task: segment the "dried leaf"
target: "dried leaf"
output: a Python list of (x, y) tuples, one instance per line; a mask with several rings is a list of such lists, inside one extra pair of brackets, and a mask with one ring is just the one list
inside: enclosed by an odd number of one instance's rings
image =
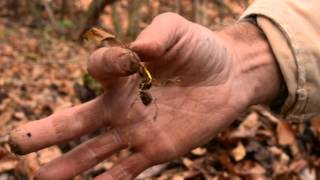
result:
[(195, 155), (200, 156), (205, 155), (203, 154), (207, 153), (207, 150), (208, 149), (199, 147), (195, 149), (190, 152)]
[(18, 160), (16, 159), (4, 159), (6, 160), (1, 160), (0, 165), (0, 173), (3, 172), (15, 169), (18, 163)]
[(236, 148), (233, 149), (231, 153), (233, 157), (236, 161), (239, 161), (243, 159), (246, 155), (246, 150), (242, 143), (240, 142), (239, 142)]
[(240, 125), (237, 130), (231, 133), (230, 137), (234, 138), (238, 138), (253, 137), (256, 133), (261, 124), (258, 120), (258, 115), (256, 112), (252, 112), (252, 113), (245, 118), (245, 119)]
[(263, 107), (259, 105), (255, 106), (253, 106), (252, 109), (256, 111), (261, 115), (267, 118), (270, 122), (274, 123), (278, 123), (279, 121), (280, 120), (276, 117), (270, 112)]
[(0, 115), (0, 127), (4, 127), (5, 124), (11, 119), (13, 112), (13, 110), (9, 108), (7, 109), (9, 110), (6, 110), (2, 113)]
[(264, 175), (266, 172), (265, 168), (264, 168), (259, 164), (255, 162), (246, 160), (248, 161), (241, 162), (237, 164), (234, 168), (234, 170), (237, 174), (242, 175), (248, 176), (251, 175)]
[(51, 146), (51, 147), (43, 149), (37, 152), (38, 156), (38, 157), (40, 164), (45, 164), (60, 156), (61, 156), (62, 153), (60, 149), (56, 146)]
[(115, 39), (115, 36), (100, 29), (94, 27), (90, 29), (89, 29), (83, 36), (84, 39), (90, 41), (96, 41), (101, 42), (105, 40), (111, 39)]
[(0, 147), (0, 173), (3, 172), (11, 170), (15, 168), (16, 168), (16, 167), (18, 163), (18, 159), (5, 148), (4, 147)]
[(101, 43), (106, 42), (107, 44), (107, 46), (122, 46), (121, 42), (117, 40), (115, 36), (100, 29), (94, 27), (90, 29), (83, 35), (83, 37), (85, 40), (101, 44)]
[(25, 112), (17, 111), (19, 112), (15, 112), (13, 115), (14, 118), (21, 120), (26, 119), (26, 117), (24, 113)]
[(317, 116), (311, 119), (311, 129), (316, 136), (320, 137), (320, 116)]
[(274, 156), (279, 157), (279, 159), (281, 164), (287, 164), (289, 162), (290, 158), (283, 150), (275, 146), (268, 148), (269, 152), (271, 152)]
[(17, 166), (17, 170), (18, 170), (24, 174), (28, 176), (28, 179), (33, 179), (38, 171), (40, 167), (40, 165), (37, 158), (37, 154), (35, 153), (31, 153), (27, 155), (22, 157), (18, 165)]
[(297, 173), (301, 172), (304, 168), (306, 168), (308, 164), (307, 165), (307, 161), (303, 159), (298, 159), (300, 160), (297, 160), (291, 163), (289, 167), (290, 171)]
[(184, 180), (185, 178), (183, 176), (179, 175), (174, 175), (172, 179), (173, 180)]
[(290, 126), (291, 125), (284, 121), (279, 121), (277, 125), (277, 130), (276, 128), (277, 133), (277, 137), (278, 141), (279, 144), (284, 146), (287, 145), (292, 145), (295, 141), (294, 133), (293, 132)]
[(317, 178), (316, 174), (316, 170), (314, 168), (310, 169), (312, 168), (306, 168), (302, 170), (299, 174), (300, 179), (305, 180), (316, 180)]
[(190, 169), (192, 168), (193, 162), (193, 161), (188, 158), (182, 158), (182, 161), (185, 166)]
[(168, 163), (163, 163), (165, 164), (161, 164), (153, 166), (149, 168), (140, 174), (136, 179), (145, 179), (150, 178), (158, 174), (165, 169), (168, 165)]

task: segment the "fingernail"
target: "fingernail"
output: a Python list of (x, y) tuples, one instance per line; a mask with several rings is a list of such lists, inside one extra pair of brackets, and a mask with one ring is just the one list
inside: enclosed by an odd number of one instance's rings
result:
[(130, 75), (135, 73), (139, 70), (140, 64), (140, 60), (137, 54), (130, 50), (127, 50), (127, 52), (119, 55), (119, 63), (121, 70), (125, 72), (125, 74), (126, 74)]
[(10, 137), (9, 135), (9, 138), (8, 143), (12, 152), (18, 155), (23, 155), (23, 152), (21, 148), (18, 144), (14, 143)]

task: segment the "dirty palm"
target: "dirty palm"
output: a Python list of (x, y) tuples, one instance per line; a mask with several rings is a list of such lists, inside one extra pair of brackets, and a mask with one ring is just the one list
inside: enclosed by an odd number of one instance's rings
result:
[[(128, 179), (133, 178), (150, 166), (172, 160), (207, 142), (240, 114), (247, 106), (246, 96), (242, 96), (246, 91), (239, 91), (239, 84), (233, 84), (238, 72), (233, 65), (233, 60), (221, 38), (215, 33), (199, 25), (191, 23), (181, 17), (171, 13), (160, 15), (148, 28), (147, 27), (129, 47), (120, 45), (100, 48), (93, 53), (88, 62), (88, 72), (101, 83), (105, 90), (103, 94), (90, 102), (60, 111), (48, 117), (38, 121), (33, 121), (11, 132), (11, 145), (15, 144), (20, 154), (29, 153), (60, 142), (65, 142), (91, 132), (104, 126), (112, 127), (107, 132), (87, 141), (41, 168), (38, 175), (42, 179), (51, 179), (59, 174), (59, 178), (66, 179), (74, 176), (92, 167), (122, 149), (129, 148), (132, 153), (109, 170), (98, 177), (108, 179), (109, 175), (117, 179)], [(176, 22), (165, 28), (163, 25), (171, 22)], [(31, 133), (32, 137), (26, 138), (26, 133)], [(115, 41), (115, 37), (108, 37), (111, 40)]]
[[(119, 40), (113, 35), (106, 32), (100, 29), (93, 27), (84, 34), (83, 38), (88, 41), (94, 42), (100, 44), (97, 46), (118, 47), (128, 50), (128, 53), (132, 59), (128, 68), (127, 66), (129, 72), (134, 74), (138, 74), (141, 79), (138, 86), (138, 94), (142, 103), (147, 107), (153, 100), (151, 93), (147, 91), (152, 87), (152, 84), (155, 84), (157, 86), (164, 86), (175, 83), (178, 83), (179, 81), (178, 77), (160, 81), (161, 80), (155, 80), (147, 68), (143, 63), (137, 54), (130, 49), (130, 47)], [(157, 106), (155, 101), (156, 113), (155, 111), (154, 119), (156, 119), (157, 113)], [(135, 101), (133, 101), (130, 107), (134, 105)], [(130, 118), (130, 112), (127, 117)]]

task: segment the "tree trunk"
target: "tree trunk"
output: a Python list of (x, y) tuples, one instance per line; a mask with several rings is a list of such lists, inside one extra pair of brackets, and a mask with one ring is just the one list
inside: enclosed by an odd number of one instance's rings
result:
[(206, 0), (193, 0), (193, 10), (194, 20), (195, 22), (200, 24), (203, 25), (207, 25), (207, 9), (208, 1)]
[(78, 37), (81, 38), (84, 33), (89, 29), (97, 24), (99, 20), (99, 18), (101, 14), (107, 5), (111, 4), (116, 1), (114, 0), (93, 0), (90, 5), (86, 14), (84, 17), (84, 18), (81, 22), (80, 33)]
[(74, 7), (71, 7), (70, 3), (71, 2), (67, 0), (63, 0), (61, 3), (60, 10), (60, 17), (58, 17), (62, 20), (64, 19), (67, 12), (67, 11), (71, 10), (69, 9)]
[(58, 32), (62, 31), (62, 29), (60, 29), (59, 25), (54, 15), (53, 11), (50, 6), (48, 1), (46, 0), (41, 0), (42, 5), (44, 6), (49, 18), (51, 25), (54, 30)]
[(121, 39), (122, 41), (123, 39), (123, 29), (121, 17), (120, 17), (118, 12), (117, 9), (117, 3), (114, 3), (110, 6), (112, 6), (112, 11), (111, 13), (112, 17), (112, 21), (117, 38)]
[(175, 11), (177, 14), (181, 14), (181, 0), (175, 0)]
[(129, 16), (128, 19), (129, 19), (128, 32), (127, 31), (128, 36), (130, 39), (134, 39), (137, 35), (139, 31), (140, 13), (140, 9), (142, 2), (142, 0), (133, 0), (131, 5), (130, 8), (128, 15)]

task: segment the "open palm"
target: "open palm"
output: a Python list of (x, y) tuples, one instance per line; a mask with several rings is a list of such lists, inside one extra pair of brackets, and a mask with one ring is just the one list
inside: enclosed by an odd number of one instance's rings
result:
[[(11, 144), (18, 153), (25, 154), (60, 142), (64, 142), (91, 132), (103, 126), (111, 127), (109, 131), (86, 142), (41, 168), (38, 179), (68, 179), (92, 167), (122, 149), (129, 148), (133, 152), (130, 156), (117, 163), (113, 168), (99, 176), (95, 179), (132, 179), (144, 170), (153, 165), (174, 159), (207, 142), (225, 127), (231, 123), (233, 119), (248, 107), (250, 100), (247, 94), (247, 86), (243, 86), (238, 67), (234, 65), (236, 56), (232, 50), (228, 49), (220, 35), (200, 26), (192, 23), (175, 14), (167, 13), (157, 17), (140, 35), (136, 41), (132, 43), (130, 47), (146, 64), (151, 73), (157, 81), (149, 91), (154, 99), (147, 107), (140, 100), (138, 94), (138, 88), (140, 77), (136, 72), (134, 59), (129, 50), (120, 47), (102, 48), (96, 51), (91, 57), (88, 64), (88, 72), (106, 88), (105, 93), (99, 97), (87, 103), (58, 112), (42, 120), (31, 122), (11, 132)], [(30, 132), (32, 136), (26, 136)]]

